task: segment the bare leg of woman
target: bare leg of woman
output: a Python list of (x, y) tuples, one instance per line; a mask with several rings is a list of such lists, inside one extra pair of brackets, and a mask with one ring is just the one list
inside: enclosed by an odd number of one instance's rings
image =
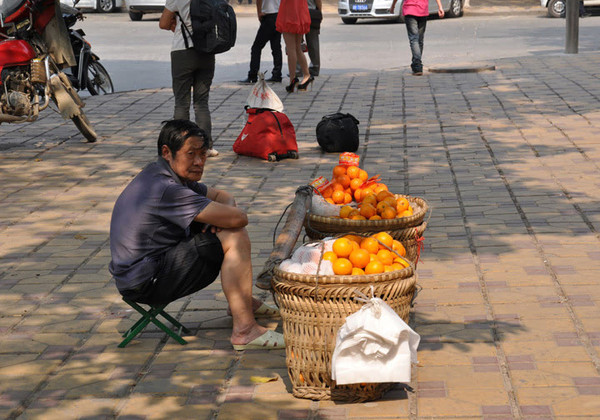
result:
[[(303, 78), (299, 83), (305, 83), (310, 77), (309, 69), (305, 54), (302, 51), (301, 43), (303, 35), (299, 34), (295, 34), (296, 36), (295, 43), (296, 53), (296, 57), (297, 61), (300, 65), (303, 74)], [(296, 63), (294, 63), (294, 70), (296, 67)]]
[(290, 33), (283, 33), (283, 36), (286, 47), (287, 52), (287, 56), (288, 68), (290, 80), (290, 86), (296, 75), (297, 54), (296, 41), (296, 34)]

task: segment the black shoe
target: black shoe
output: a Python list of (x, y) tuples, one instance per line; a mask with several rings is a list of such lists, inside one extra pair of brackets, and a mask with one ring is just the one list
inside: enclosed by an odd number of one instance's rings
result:
[(273, 76), (268, 79), (266, 79), (266, 82), (279, 83), (283, 82), (282, 81), (282, 77), (277, 77)]
[(247, 77), (247, 78), (238, 82), (240, 84), (249, 85), (254, 84), (257, 82), (257, 78), (253, 78)]

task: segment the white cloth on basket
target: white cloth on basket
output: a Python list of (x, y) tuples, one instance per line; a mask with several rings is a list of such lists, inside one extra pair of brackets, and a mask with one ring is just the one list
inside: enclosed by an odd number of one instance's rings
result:
[(378, 298), (371, 298), (359, 311), (347, 317), (343, 326), (339, 329), (332, 358), (332, 379), (336, 380), (336, 384), (399, 382), (407, 383), (411, 381), (411, 363), (417, 363), (417, 350), (421, 337), (415, 332), (382, 300)]

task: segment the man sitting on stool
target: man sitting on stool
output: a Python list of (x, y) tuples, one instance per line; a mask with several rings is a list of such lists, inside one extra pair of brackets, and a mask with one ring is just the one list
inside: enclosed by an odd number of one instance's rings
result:
[(222, 190), (215, 189), (198, 182), (202, 178), (208, 146), (205, 134), (195, 123), (185, 120), (171, 120), (164, 125), (158, 139), (158, 160), (148, 165), (134, 178), (117, 199), (112, 215), (110, 231), (111, 260), (109, 269), (121, 294), (132, 301), (149, 304), (165, 304), (209, 286), (221, 272), (221, 282), (233, 319), (233, 330), (230, 340), (236, 350), (255, 348), (285, 348), (282, 334), (266, 329), (256, 322), (255, 315), (276, 315), (277, 309), (264, 304), (252, 296), (251, 243), (245, 227), (248, 223), (247, 214), (237, 207), (233, 196)]

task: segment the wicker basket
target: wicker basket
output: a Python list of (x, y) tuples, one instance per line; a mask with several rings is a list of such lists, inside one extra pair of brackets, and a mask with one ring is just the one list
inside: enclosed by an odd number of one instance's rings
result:
[(351, 232), (360, 233), (373, 233), (385, 231), (393, 235), (392, 232), (418, 226), (422, 224), (428, 209), (428, 204), (423, 198), (409, 196), (397, 195), (395, 197), (406, 197), (414, 211), (413, 215), (406, 217), (392, 219), (371, 221), (365, 220), (342, 219), (338, 217), (330, 217), (320, 216), (309, 213), (305, 220), (305, 230), (308, 236), (313, 239), (321, 239), (326, 236), (336, 235), (334, 234)]
[(318, 400), (329, 399), (350, 402), (362, 402), (378, 399), (394, 385), (387, 383), (377, 383), (342, 385), (338, 386), (331, 378), (331, 359), (335, 346), (338, 329), (344, 324), (346, 316), (358, 311), (364, 304), (354, 299), (357, 290), (366, 295), (371, 296), (371, 286), (374, 286), (374, 296), (382, 299), (394, 309), (407, 323), (416, 285), (416, 279), (412, 266), (402, 270), (380, 274), (356, 276), (324, 276), (293, 274), (274, 268), (273, 286), (275, 298), (280, 310), (283, 322), (283, 329), (286, 345), (286, 362), (290, 379), (293, 387), (293, 395), (297, 397)]

